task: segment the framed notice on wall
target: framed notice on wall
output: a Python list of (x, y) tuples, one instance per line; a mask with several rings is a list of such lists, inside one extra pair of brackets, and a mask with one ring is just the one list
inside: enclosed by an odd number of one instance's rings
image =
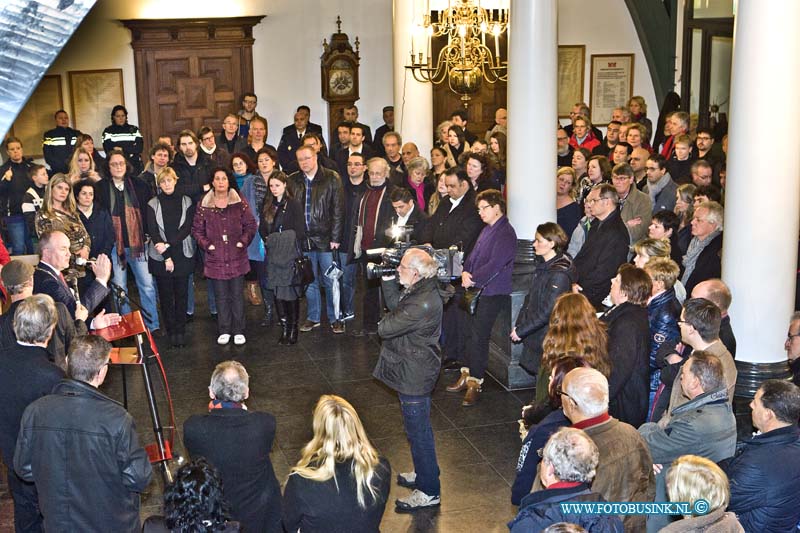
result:
[(585, 45), (559, 45), (558, 50), (558, 84), (557, 89), (558, 93), (558, 118), (568, 118), (574, 104), (584, 100)]
[(111, 111), (114, 106), (119, 104), (124, 105), (123, 79), (122, 69), (107, 69), (105, 70), (70, 71), (68, 73), (74, 127), (82, 132), (90, 134), (94, 140), (95, 146), (102, 147), (102, 131), (111, 124)]
[(10, 135), (19, 138), (22, 143), (25, 156), (37, 158), (43, 157), (42, 152), (42, 141), (43, 133), (55, 127), (55, 121), (54, 116), (56, 111), (63, 108), (62, 88), (60, 75), (45, 75), (41, 80), (26, 104), (17, 117), (10, 131)]
[(625, 105), (632, 96), (633, 80), (634, 54), (592, 54), (591, 59), (590, 98), (591, 120), (594, 125), (607, 125), (610, 120), (614, 108)]

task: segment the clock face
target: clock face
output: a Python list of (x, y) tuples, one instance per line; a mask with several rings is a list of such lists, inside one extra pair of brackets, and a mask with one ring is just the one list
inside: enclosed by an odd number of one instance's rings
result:
[(331, 95), (340, 96), (349, 95), (354, 91), (354, 79), (352, 71), (348, 70), (331, 70), (329, 81), (329, 87)]

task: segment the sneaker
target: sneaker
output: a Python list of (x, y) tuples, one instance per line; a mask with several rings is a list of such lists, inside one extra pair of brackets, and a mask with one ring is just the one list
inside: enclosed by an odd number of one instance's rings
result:
[(342, 318), (342, 320), (347, 321), (351, 320), (355, 318), (355, 316), (353, 312), (346, 312)]
[(238, 346), (243, 345), (246, 343), (246, 339), (244, 335), (240, 334), (238, 334), (234, 336), (234, 344)]
[(231, 336), (230, 334), (222, 334), (218, 336), (217, 343), (219, 345), (225, 345), (229, 343)]
[(419, 490), (415, 489), (408, 497), (399, 499), (396, 500), (396, 512), (413, 512), (421, 509), (438, 506), (440, 505), (440, 496), (430, 496)]
[(406, 473), (398, 473), (397, 478), (397, 484), (403, 487), (411, 489), (416, 489), (416, 478), (417, 476), (415, 472), (410, 472)]
[(304, 332), (308, 332), (315, 328), (319, 327), (320, 326), (320, 322), (314, 322), (310, 320), (305, 320), (299, 327), (299, 331)]
[(345, 326), (344, 322), (340, 320), (335, 322), (331, 325), (332, 330), (334, 334), (341, 334), (345, 333)]

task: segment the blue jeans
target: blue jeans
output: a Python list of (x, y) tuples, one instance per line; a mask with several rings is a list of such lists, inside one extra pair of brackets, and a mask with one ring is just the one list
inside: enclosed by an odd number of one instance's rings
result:
[(304, 253), (311, 261), (314, 271), (315, 281), (308, 286), (306, 291), (307, 305), (307, 319), (317, 323), (321, 321), (321, 296), (319, 283), (321, 279), (326, 291), (326, 308), (328, 320), (332, 323), (336, 318), (337, 314), (333, 304), (332, 295), (332, 281), (324, 274), (332, 263), (332, 252), (312, 251)]
[[(189, 315), (194, 315), (195, 307), (195, 294), (194, 275), (193, 273), (189, 275), (188, 288), (187, 313)], [(215, 295), (212, 282), (207, 282), (207, 293), (209, 312), (212, 314), (217, 314)]]
[[(139, 300), (145, 313), (149, 315), (149, 319), (145, 319), (146, 326), (152, 331), (159, 329), (159, 321), (156, 296), (156, 290), (153, 278), (148, 269), (147, 257), (133, 258), (129, 248), (126, 248), (127, 266), (133, 273), (139, 293)], [(112, 250), (113, 282), (127, 291), (127, 272), (120, 263), (115, 245)], [(120, 314), (130, 313), (130, 307), (124, 303), (119, 310)]]
[(344, 274), (342, 278), (341, 306), (344, 316), (354, 315), (354, 298), (356, 286), (356, 278), (359, 266), (358, 263), (351, 259), (352, 260), (343, 266)]
[(430, 395), (419, 396), (405, 395), (400, 392), (399, 397), (403, 416), (404, 428), (411, 447), (411, 453), (416, 475), (416, 485), (419, 490), (430, 496), (440, 496), (439, 466), (436, 457), (434, 438), (430, 420), (431, 402)]
[(5, 218), (5, 224), (9, 242), (5, 243), (10, 255), (29, 255), (34, 253), (31, 237), (28, 231), (27, 225), (22, 215), (9, 216)]

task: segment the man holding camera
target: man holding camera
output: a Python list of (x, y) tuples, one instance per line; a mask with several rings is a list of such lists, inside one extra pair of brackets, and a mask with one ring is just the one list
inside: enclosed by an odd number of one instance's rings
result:
[(439, 471), (430, 419), (431, 395), (438, 377), (441, 363), (438, 342), (441, 331), (443, 300), (437, 276), (438, 264), (425, 250), (411, 247), (404, 255), (397, 269), (399, 284), (404, 288), (401, 292), (395, 279), (383, 280), (382, 285), (385, 302), (390, 311), (378, 324), (378, 333), (383, 340), (380, 356), (372, 376), (398, 392), (406, 434), (410, 442), (414, 472), (398, 474), (397, 484), (414, 490), (408, 497), (396, 500), (397, 512), (409, 512), (440, 505), (440, 492)]

